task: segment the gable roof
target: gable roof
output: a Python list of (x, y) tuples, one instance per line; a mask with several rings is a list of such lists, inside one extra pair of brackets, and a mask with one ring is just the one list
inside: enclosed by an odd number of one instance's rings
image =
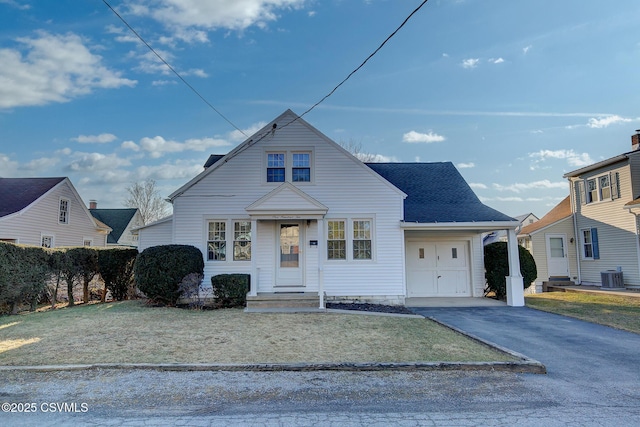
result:
[(558, 204), (539, 220), (522, 228), (518, 234), (520, 235), (524, 235), (533, 233), (552, 224), (564, 219), (571, 217), (572, 213), (570, 201), (570, 197), (567, 196)]
[(0, 205), (0, 217), (2, 217), (21, 211), (30, 205), (65, 179), (64, 177), (57, 177), (55, 178), (0, 178), (0, 199), (2, 202)]
[(135, 208), (124, 208), (122, 209), (88, 209), (92, 216), (103, 223), (108, 225), (113, 230), (108, 234), (107, 243), (117, 244), (126, 228), (138, 210)]
[(327, 213), (328, 208), (289, 182), (285, 182), (253, 203), (245, 209), (251, 216), (268, 215), (287, 213), (296, 213), (300, 215), (323, 215)]
[[(202, 172), (167, 197), (172, 204), (175, 198), (181, 195), (215, 170), (223, 165), (245, 150), (262, 141), (276, 136), (281, 130), (294, 123), (301, 125), (339, 150), (347, 157), (351, 158), (355, 167), (359, 167), (366, 171), (392, 189), (400, 194), (405, 195), (398, 188), (390, 183), (378, 174), (374, 173), (363, 163), (350, 153), (296, 114), (292, 110), (288, 109), (277, 117), (221, 158), (214, 162)], [(208, 162), (215, 156), (210, 156)]]
[(436, 162), (434, 163), (365, 163), (369, 167), (395, 186), (407, 194), (404, 204), (404, 221), (421, 223), (514, 221), (514, 219), (496, 210), (485, 205), (481, 202), (455, 167), (451, 162)]

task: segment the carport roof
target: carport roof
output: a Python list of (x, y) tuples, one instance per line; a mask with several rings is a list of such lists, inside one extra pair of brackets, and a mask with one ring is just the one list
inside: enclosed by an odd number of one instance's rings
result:
[(366, 163), (369, 167), (402, 191), (407, 194), (404, 204), (404, 221), (417, 223), (494, 222), (517, 221), (511, 217), (483, 204), (451, 162), (434, 162), (432, 163)]

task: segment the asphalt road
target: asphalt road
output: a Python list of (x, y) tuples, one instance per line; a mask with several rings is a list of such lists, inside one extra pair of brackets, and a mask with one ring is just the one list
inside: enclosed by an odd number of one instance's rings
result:
[(92, 370), (72, 372), (0, 372), (0, 401), (36, 410), (28, 413), (0, 413), (0, 426), (85, 425), (102, 426), (190, 425), (199, 426), (238, 425), (305, 425), (336, 426), (385, 425), (600, 426), (640, 426), (640, 336), (525, 308), (493, 307), (489, 308), (419, 308), (420, 312), (543, 362), (549, 373), (545, 375), (496, 372), (165, 372), (135, 370)]

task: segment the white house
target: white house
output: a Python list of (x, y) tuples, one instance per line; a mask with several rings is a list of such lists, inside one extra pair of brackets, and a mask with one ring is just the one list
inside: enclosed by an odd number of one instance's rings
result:
[(96, 200), (90, 200), (90, 205), (89, 210), (92, 216), (108, 226), (112, 229), (107, 238), (107, 246), (119, 246), (138, 247), (138, 236), (134, 229), (142, 225), (142, 218), (137, 208), (98, 208)]
[(97, 220), (91, 215), (68, 178), (60, 177), (58, 178), (0, 178), (0, 241), (6, 241), (15, 243), (48, 247), (73, 246), (105, 246), (107, 237), (111, 228)]
[(509, 229), (509, 250), (512, 275), (508, 277), (508, 305), (524, 305), (524, 299), (514, 230), (520, 222), (482, 204), (451, 163), (363, 163), (288, 109), (268, 125), (224, 156), (211, 156), (205, 170), (169, 196), (173, 209), (173, 216), (139, 229), (139, 249), (162, 243), (188, 244), (201, 248), (205, 259), (205, 284), (209, 284), (211, 276), (226, 273), (247, 273), (252, 278), (249, 298), (282, 293), (304, 293), (318, 296), (322, 308), (324, 299), (405, 304), (408, 298), (431, 297), (482, 297), (485, 283), (481, 232)]

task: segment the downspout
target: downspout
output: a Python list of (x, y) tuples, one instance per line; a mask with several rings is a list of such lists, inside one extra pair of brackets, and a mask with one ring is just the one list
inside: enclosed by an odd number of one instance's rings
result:
[(572, 213), (572, 218), (574, 229), (574, 240), (576, 252), (576, 261), (578, 280), (578, 284), (581, 284), (581, 265), (580, 238), (578, 233), (577, 222), (577, 207), (574, 190), (575, 190), (575, 183), (569, 179), (570, 187), (570, 197)]

